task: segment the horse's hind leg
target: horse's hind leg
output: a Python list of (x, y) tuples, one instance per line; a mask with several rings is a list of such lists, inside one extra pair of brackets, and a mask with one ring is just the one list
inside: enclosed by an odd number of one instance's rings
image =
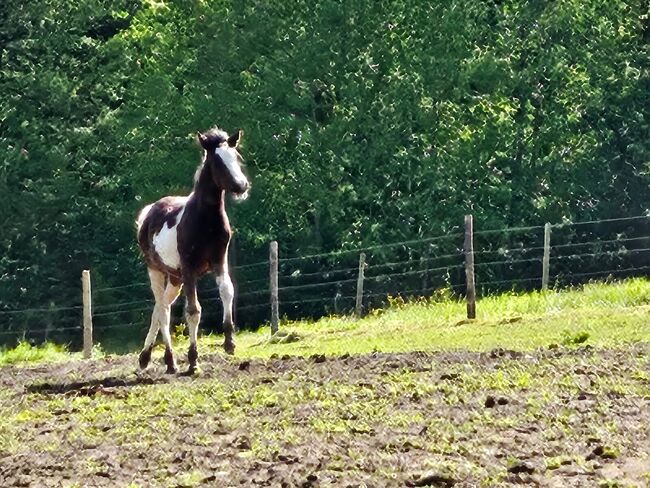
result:
[(198, 328), (201, 316), (201, 307), (198, 301), (196, 286), (196, 279), (192, 278), (184, 281), (186, 300), (186, 319), (188, 326), (188, 330), (190, 342), (188, 353), (189, 366), (188, 371), (191, 374), (197, 371), (198, 367), (198, 353), (197, 344)]
[(234, 288), (231, 279), (229, 275), (227, 266), (224, 266), (223, 273), (217, 276), (217, 282), (223, 306), (224, 351), (229, 354), (234, 354), (235, 350), (235, 344), (233, 336), (234, 326), (232, 316), (232, 308), (234, 296)]
[(161, 323), (161, 316), (164, 312), (163, 307), (163, 300), (165, 288), (165, 274), (149, 267), (148, 270), (152, 291), (154, 295), (155, 301), (154, 309), (152, 313), (150, 328), (145, 340), (144, 346), (139, 356), (139, 365), (141, 369), (145, 369), (148, 365), (151, 358), (151, 354)]
[(180, 291), (180, 286), (175, 286), (170, 282), (166, 284), (166, 278), (165, 274), (159, 271), (149, 268), (148, 270), (152, 289), (154, 295), (155, 301), (154, 309), (152, 315), (150, 328), (146, 338), (144, 346), (139, 357), (139, 364), (141, 369), (145, 369), (148, 365), (150, 361), (153, 347), (159, 330), (162, 330), (163, 340), (166, 346), (165, 359), (168, 373), (175, 373), (177, 369), (174, 358), (169, 327), (171, 312), (171, 306), (178, 296)]

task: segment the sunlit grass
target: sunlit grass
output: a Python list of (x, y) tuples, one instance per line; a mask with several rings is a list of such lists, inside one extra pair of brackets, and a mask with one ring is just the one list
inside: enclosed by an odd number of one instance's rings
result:
[[(612, 283), (592, 283), (576, 289), (508, 293), (482, 298), (477, 302), (477, 320), (466, 320), (466, 304), (458, 299), (444, 298), (445, 293), (438, 293), (436, 297), (405, 302), (401, 299), (391, 299), (388, 308), (372, 310), (362, 319), (351, 316), (332, 316), (313, 321), (284, 321), (280, 326), (280, 335), (271, 341), (268, 325), (255, 332), (244, 331), (237, 334), (237, 357), (248, 358), (290, 355), (308, 356), (315, 354), (335, 355), (379, 352), (402, 352), (416, 350), (489, 350), (497, 347), (519, 350), (527, 350), (554, 345), (622, 346), (629, 343), (650, 341), (650, 281), (644, 278)], [(65, 360), (80, 358), (80, 353), (69, 353), (66, 347), (49, 343), (37, 347), (25, 342), (12, 349), (0, 351), (0, 365)], [(201, 338), (200, 352), (219, 351), (223, 338), (218, 335), (206, 335)], [(182, 352), (187, 348), (187, 336), (177, 335), (175, 342), (177, 351)], [(95, 357), (102, 353), (98, 347)]]
[(51, 362), (70, 359), (71, 354), (65, 345), (54, 344), (49, 342), (39, 346), (32, 345), (28, 342), (20, 342), (15, 348), (7, 349), (0, 348), (0, 365), (23, 363), (42, 362)]
[[(447, 350), (451, 349), (488, 350), (497, 347), (519, 350), (528, 350), (553, 344), (564, 345), (588, 344), (594, 346), (614, 346), (650, 340), (650, 325), (648, 319), (650, 308), (650, 280), (636, 279), (618, 283), (592, 283), (578, 289), (517, 294), (507, 293), (482, 299), (477, 302), (477, 320), (466, 320), (466, 304), (456, 300), (439, 301), (422, 299), (408, 303), (393, 299), (388, 309), (374, 310), (361, 320), (351, 317), (329, 317), (314, 321), (284, 322), (280, 327), (281, 332), (291, 335), (291, 341), (269, 341), (269, 329), (265, 327), (254, 333), (244, 332), (238, 335), (238, 355), (245, 357), (267, 357), (271, 355), (360, 354), (376, 351), (395, 352), (418, 350)], [(219, 342), (213, 338), (206, 338), (207, 343)]]

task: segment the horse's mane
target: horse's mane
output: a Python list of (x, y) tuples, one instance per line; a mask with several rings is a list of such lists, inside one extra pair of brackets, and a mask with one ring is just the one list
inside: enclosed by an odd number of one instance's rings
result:
[[(201, 135), (204, 139), (210, 146), (214, 145), (215, 147), (227, 141), (229, 135), (224, 131), (215, 126), (207, 131), (201, 133)], [(198, 182), (200, 176), (203, 169), (206, 158), (203, 158), (196, 171), (194, 177), (194, 185)], [(202, 148), (201, 143), (197, 140), (197, 141)]]

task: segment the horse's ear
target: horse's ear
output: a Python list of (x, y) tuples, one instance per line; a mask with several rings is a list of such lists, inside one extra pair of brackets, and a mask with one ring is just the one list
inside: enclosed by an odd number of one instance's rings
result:
[(231, 147), (237, 147), (238, 144), (240, 140), (243, 135), (243, 130), (240, 129), (235, 133), (230, 136), (229, 137), (227, 141), (230, 148)]
[(207, 149), (206, 145), (207, 139), (208, 138), (201, 133), (202, 132), (197, 132), (197, 142), (205, 149)]

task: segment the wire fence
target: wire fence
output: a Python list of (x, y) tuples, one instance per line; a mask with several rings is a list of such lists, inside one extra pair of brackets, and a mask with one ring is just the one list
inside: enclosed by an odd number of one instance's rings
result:
[[(464, 233), (454, 232), (446, 235), (422, 238), (323, 253), (279, 258), (279, 302), (281, 315), (289, 319), (314, 318), (326, 315), (351, 313), (356, 305), (360, 253), (364, 253), (366, 263), (362, 297), (364, 310), (385, 306), (390, 297), (428, 297), (443, 290), (447, 296), (463, 297), (466, 291)], [(596, 279), (647, 276), (650, 269), (650, 215), (621, 218), (551, 224), (551, 233), (549, 286), (556, 289)], [(479, 230), (474, 231), (474, 263), (477, 291), (480, 296), (507, 290), (521, 291), (539, 289), (541, 285), (545, 225)], [(148, 281), (99, 287), (92, 290), (93, 325), (96, 335), (109, 337), (114, 329), (124, 329), (138, 341), (148, 328), (153, 302)], [(0, 310), (0, 343), (29, 339), (37, 341), (52, 339), (76, 342), (80, 337), (83, 305), (80, 292), (78, 302), (15, 310)], [(232, 267), (231, 272), (236, 289), (235, 318), (240, 327), (256, 327), (270, 320), (270, 297), (269, 262), (264, 260)], [(203, 305), (203, 325), (221, 324), (221, 310), (216, 282), (205, 278), (199, 285), (199, 300)], [(172, 311), (173, 324), (183, 323), (183, 300), (178, 300)]]

